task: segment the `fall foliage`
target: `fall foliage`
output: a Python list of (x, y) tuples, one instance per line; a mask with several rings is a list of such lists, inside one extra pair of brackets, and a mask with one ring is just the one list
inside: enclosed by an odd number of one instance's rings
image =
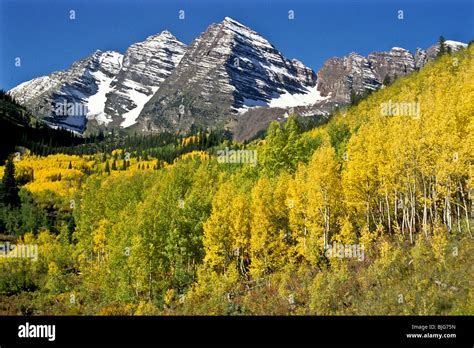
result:
[[(22, 305), (8, 307), (6, 303), (29, 303), (33, 314), (73, 314), (126, 315), (168, 314), (375, 315), (457, 315), (474, 314), (473, 270), (474, 114), (474, 46), (453, 54), (444, 54), (421, 70), (401, 78), (345, 110), (338, 110), (327, 124), (304, 132), (295, 116), (283, 124), (272, 122), (264, 139), (238, 145), (203, 131), (173, 140), (149, 152), (118, 147), (88, 154), (57, 153), (44, 156), (26, 152), (13, 159), (15, 181), (19, 186), (19, 208), (1, 204), (0, 231), (15, 237), (18, 244), (38, 244), (39, 260), (0, 258), (0, 311), (22, 313)], [(224, 147), (257, 150), (258, 166), (247, 163), (218, 163), (215, 153)], [(388, 105), (414, 103), (420, 112), (388, 115), (381, 110)], [(340, 254), (334, 249), (337, 245), (349, 246)], [(0, 175), (13, 173), (11, 168), (1, 169)]]

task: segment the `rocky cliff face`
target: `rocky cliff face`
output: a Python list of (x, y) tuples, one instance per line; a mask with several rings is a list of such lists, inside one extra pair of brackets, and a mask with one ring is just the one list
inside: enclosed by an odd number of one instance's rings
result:
[[(414, 56), (410, 51), (403, 48), (395, 47), (388, 51), (384, 52), (376, 52), (369, 54), (367, 58), (354, 53), (341, 58), (334, 57), (329, 59), (318, 73), (318, 89), (323, 96), (330, 96), (330, 100), (340, 105), (349, 103), (353, 95), (362, 95), (367, 92), (375, 90), (381, 87), (387, 81), (391, 82), (395, 79), (411, 73), (416, 69), (420, 69), (429, 61), (435, 59), (439, 51), (439, 43), (425, 50), (418, 48)], [(445, 45), (453, 52), (457, 51), (467, 45), (463, 43), (447, 40)], [(314, 106), (317, 110), (318, 102)]]
[(318, 73), (318, 87), (323, 96), (330, 95), (332, 100), (340, 104), (349, 104), (353, 95), (362, 95), (368, 91), (372, 91), (380, 88), (386, 78), (388, 78), (393, 81), (396, 77), (407, 75), (415, 69), (415, 61), (413, 56), (409, 51), (402, 48), (395, 47), (387, 52), (376, 52), (369, 54), (367, 58), (353, 52), (346, 57), (329, 59)]
[(13, 97), (39, 117), (44, 119), (50, 126), (67, 128), (80, 133), (84, 131), (88, 118), (96, 118), (98, 122), (107, 123), (107, 118), (97, 110), (95, 96), (103, 91), (120, 69), (123, 58), (121, 54), (113, 51), (102, 52), (98, 50), (88, 57), (74, 63), (69, 69), (56, 72), (48, 76), (40, 77), (24, 83), (16, 87), (9, 92)]
[(14, 97), (53, 127), (60, 127), (83, 133), (88, 122), (111, 128), (126, 127), (134, 123), (146, 102), (151, 98), (158, 88), (180, 61), (184, 53), (185, 45), (168, 32), (164, 31), (130, 47), (124, 55), (111, 51), (105, 52), (97, 51), (92, 55), (73, 64), (69, 69), (31, 80), (16, 87), (9, 92)]
[(416, 51), (414, 58), (415, 62), (415, 68), (418, 69), (422, 68), (426, 63), (427, 61), (427, 56), (426, 51), (420, 48), (417, 48)]
[[(230, 128), (239, 140), (249, 139), (264, 130), (272, 119), (282, 120), (293, 112), (303, 116), (328, 116), (335, 108), (348, 105), (353, 98), (380, 88), (383, 84), (421, 68), (428, 62), (436, 58), (440, 49), (439, 43), (425, 50), (418, 48), (414, 55), (406, 49), (395, 47), (385, 52), (374, 52), (365, 57), (356, 53), (330, 58), (317, 73), (296, 59), (289, 60), (262, 36), (248, 27), (226, 16), (222, 22), (213, 24), (187, 47), (167, 31), (149, 37), (144, 41), (131, 45), (123, 55), (112, 51), (105, 52), (97, 51), (88, 57), (74, 63), (69, 69), (31, 80), (12, 89), (9, 93), (26, 107), (53, 127), (63, 127), (79, 133), (98, 127), (109, 129), (127, 128), (141, 132), (189, 131), (193, 126), (207, 128)], [(444, 43), (446, 50), (457, 51), (467, 44), (448, 40)]]
[(146, 131), (178, 130), (182, 131), (189, 130), (193, 124), (205, 127), (223, 127), (240, 113), (251, 107), (262, 106), (269, 106), (282, 95), (309, 94), (309, 88), (316, 86), (316, 74), (297, 60), (289, 61), (280, 52), (258, 33), (230, 18), (226, 18), (220, 23), (212, 25), (190, 45), (180, 64), (145, 106), (139, 118), (140, 129)]
[[(426, 63), (436, 58), (440, 50), (440, 44), (438, 43), (425, 50), (418, 48), (416, 49), (415, 60), (415, 67), (418, 69), (422, 68)], [(445, 49), (454, 52), (458, 51), (462, 48), (467, 47), (467, 44), (461, 42), (450, 40), (445, 40)]]
[(376, 52), (369, 54), (368, 58), (370, 65), (376, 76), (377, 80), (381, 83), (387, 78), (392, 81), (398, 77), (407, 75), (415, 69), (415, 60), (413, 55), (408, 50), (394, 46), (389, 52)]
[(380, 87), (380, 82), (368, 59), (356, 53), (350, 53), (347, 57), (339, 58), (332, 58), (327, 61), (318, 73), (318, 88), (322, 96), (330, 96), (331, 100), (341, 104), (346, 104), (350, 102), (352, 93), (362, 94), (367, 90), (374, 90)]
[(171, 73), (179, 63), (185, 52), (185, 45), (179, 41), (169, 31), (164, 31), (157, 35), (151, 36), (142, 42), (131, 45), (127, 50), (124, 56), (122, 67), (111, 84), (111, 90), (107, 95), (104, 112), (116, 121), (115, 125), (125, 127), (133, 125), (146, 102), (151, 98), (158, 89), (160, 85)]

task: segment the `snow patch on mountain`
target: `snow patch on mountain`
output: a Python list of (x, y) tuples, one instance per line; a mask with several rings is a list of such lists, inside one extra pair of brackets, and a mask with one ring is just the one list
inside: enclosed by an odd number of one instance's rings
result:
[(320, 102), (327, 100), (331, 97), (330, 95), (326, 96), (322, 96), (318, 89), (317, 85), (312, 87), (308, 87), (306, 93), (292, 93), (287, 92), (280, 94), (274, 94), (272, 99), (268, 102), (261, 100), (257, 100), (248, 98), (244, 98), (244, 102), (242, 107), (237, 109), (238, 114), (242, 114), (252, 108), (264, 107), (285, 108), (290, 108), (294, 107), (314, 105), (315, 103)]
[(136, 120), (144, 106), (151, 98), (156, 91), (157, 91), (159, 87), (151, 87), (151, 93), (147, 94), (143, 92), (143, 87), (139, 84), (135, 83), (132, 81), (127, 81), (126, 86), (130, 88), (127, 94), (128, 98), (133, 101), (134, 107), (121, 116), (125, 119), (120, 123), (121, 127), (125, 128), (131, 126), (136, 123)]
[(98, 89), (96, 94), (91, 96), (87, 99), (86, 104), (88, 111), (87, 116), (86, 114), (87, 119), (95, 119), (98, 123), (102, 125), (106, 125), (113, 120), (105, 114), (104, 109), (105, 103), (107, 98), (106, 96), (113, 88), (110, 86), (113, 79), (108, 77), (102, 72), (97, 72), (92, 74), (98, 82)]
[(144, 106), (158, 89), (163, 81), (167, 78), (179, 63), (185, 52), (186, 46), (174, 37), (170, 32), (166, 30), (158, 34), (150, 36), (144, 41), (131, 45), (127, 50), (124, 56), (122, 69), (118, 73), (113, 83), (114, 90), (108, 95), (105, 104), (105, 112), (113, 119), (117, 120), (116, 124), (124, 128), (133, 125)]
[[(353, 96), (363, 96), (366, 92), (380, 89), (386, 81), (391, 81), (419, 69), (438, 56), (439, 43), (425, 50), (417, 49), (415, 56), (404, 48), (394, 47), (389, 51), (372, 53), (365, 57), (355, 53), (339, 58), (335, 57), (328, 60), (318, 74), (298, 60), (289, 60), (259, 33), (233, 19), (227, 17), (220, 23), (213, 24), (187, 47), (166, 30), (130, 46), (124, 55), (112, 51), (102, 52), (98, 50), (89, 56), (72, 64), (70, 68), (24, 82), (8, 92), (38, 117), (43, 119), (53, 127), (67, 128), (82, 134), (86, 129), (88, 120), (111, 129), (120, 127), (126, 128), (138, 123), (137, 129), (145, 131), (186, 131), (197, 125), (204, 127), (227, 127), (235, 121), (234, 115), (248, 112), (254, 119), (243, 116), (238, 120), (248, 119), (251, 124), (259, 122), (258, 117), (268, 118), (263, 108), (287, 109), (295, 107), (300, 115), (317, 115), (328, 114), (335, 106), (349, 104)], [(86, 107), (80, 116), (61, 115), (55, 110), (58, 103)], [(446, 40), (444, 44), (454, 52), (468, 45), (459, 41)], [(186, 108), (180, 111), (184, 99)]]
[(86, 116), (88, 120), (95, 119), (99, 125), (108, 125), (113, 119), (105, 113), (105, 103), (107, 98), (107, 94), (114, 89), (111, 85), (114, 80), (116, 75), (122, 66), (123, 55), (117, 52), (108, 51), (101, 55), (99, 62), (101, 69), (90, 72), (90, 73), (96, 82), (97, 88), (97, 92), (93, 95), (85, 99), (85, 103), (88, 111)]
[(468, 45), (465, 43), (457, 41), (451, 40), (447, 40), (445, 41), (445, 45), (446, 45), (457, 50), (461, 48), (466, 48)]
[(274, 107), (287, 108), (292, 107), (312, 105), (318, 102), (329, 99), (330, 96), (323, 97), (318, 89), (317, 85), (307, 88), (309, 92), (305, 93), (297, 93), (293, 94), (287, 93), (282, 94), (276, 98), (272, 99), (269, 104), (270, 107)]

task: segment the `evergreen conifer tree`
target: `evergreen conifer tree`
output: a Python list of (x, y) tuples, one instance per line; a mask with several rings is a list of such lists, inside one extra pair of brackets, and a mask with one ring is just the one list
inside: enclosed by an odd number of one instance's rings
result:
[(15, 168), (14, 163), (12, 157), (9, 158), (6, 163), (5, 168), (4, 174), (1, 182), (0, 189), (0, 201), (6, 205), (14, 206), (18, 206), (20, 202), (19, 196), (18, 192), (19, 192), (14, 174), (15, 172)]

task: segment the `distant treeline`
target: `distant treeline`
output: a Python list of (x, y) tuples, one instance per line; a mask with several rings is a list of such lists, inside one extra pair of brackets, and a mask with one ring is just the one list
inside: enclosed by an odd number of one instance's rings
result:
[[(207, 132), (202, 129), (195, 127), (186, 134), (176, 134), (166, 133), (142, 135), (111, 131), (107, 134), (101, 131), (87, 137), (82, 137), (64, 129), (52, 129), (43, 122), (35, 117), (3, 90), (0, 90), (0, 164), (3, 164), (9, 155), (16, 151), (19, 146), (27, 148), (34, 154), (43, 156), (60, 153), (74, 155), (91, 155), (98, 152), (111, 153), (114, 149), (121, 148), (141, 156), (148, 155), (171, 163), (175, 158), (186, 152), (196, 150), (203, 150), (215, 146), (225, 140), (231, 138), (231, 133), (227, 131), (211, 131)], [(182, 140), (194, 135), (198, 135), (195, 142), (191, 142), (185, 146), (176, 146), (184, 141)]]

